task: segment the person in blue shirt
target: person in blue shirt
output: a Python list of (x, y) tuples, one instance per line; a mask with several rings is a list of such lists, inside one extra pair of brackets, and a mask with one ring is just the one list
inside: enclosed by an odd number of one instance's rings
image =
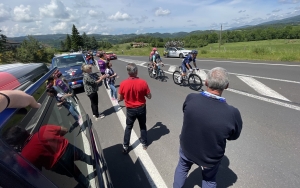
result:
[(194, 50), (192, 50), (192, 51), (188, 56), (183, 59), (181, 67), (182, 69), (182, 74), (179, 78), (178, 76), (178, 82), (181, 83), (182, 79), (182, 77), (186, 76), (187, 68), (191, 73), (192, 71), (192, 66), (190, 64), (193, 60), (193, 63), (196, 69), (199, 70), (197, 67), (196, 62), (196, 57), (198, 53), (198, 51)]

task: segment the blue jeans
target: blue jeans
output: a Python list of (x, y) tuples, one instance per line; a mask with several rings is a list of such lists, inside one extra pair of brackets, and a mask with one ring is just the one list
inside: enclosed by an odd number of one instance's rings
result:
[[(178, 164), (175, 171), (174, 179), (173, 188), (181, 188), (183, 187), (187, 177), (187, 175), (193, 164), (195, 164), (194, 162), (186, 158), (180, 146), (179, 154), (180, 156)], [(203, 180), (202, 181), (202, 188), (217, 188), (216, 177), (220, 163), (220, 162), (214, 166), (210, 168), (204, 168), (202, 171), (202, 176)]]
[(140, 128), (140, 133), (141, 137), (140, 141), (141, 141), (143, 145), (147, 145), (147, 137), (146, 118), (146, 107), (145, 105), (137, 108), (127, 108), (126, 127), (124, 135), (124, 140), (123, 145), (127, 147), (129, 146), (131, 133), (135, 120), (138, 119)]
[(78, 121), (79, 117), (78, 119), (79, 114), (77, 110), (73, 107), (73, 105), (68, 102), (64, 102), (63, 105), (64, 107), (68, 109), (68, 110), (76, 121)]
[(113, 83), (108, 83), (109, 87), (110, 87), (111, 97), (115, 97), (113, 98), (117, 99), (117, 92), (115, 87)]

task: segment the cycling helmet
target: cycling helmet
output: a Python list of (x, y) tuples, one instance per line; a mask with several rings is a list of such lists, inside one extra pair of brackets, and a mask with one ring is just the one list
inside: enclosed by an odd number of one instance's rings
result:
[(153, 48), (152, 51), (157, 51), (157, 48)]
[(197, 50), (193, 50), (192, 49), (191, 54), (198, 54), (198, 51)]

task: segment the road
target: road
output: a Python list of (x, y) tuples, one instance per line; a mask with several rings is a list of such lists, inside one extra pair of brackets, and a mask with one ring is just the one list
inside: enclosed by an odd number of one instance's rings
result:
[[(235, 106), (240, 110), (243, 121), (243, 129), (239, 140), (227, 142), (226, 152), (219, 170), (217, 178), (218, 187), (284, 187), (289, 188), (300, 187), (300, 137), (299, 117), (300, 105), (300, 66), (296, 64), (286, 65), (261, 62), (248, 62), (209, 60), (197, 60), (198, 67), (202, 70), (200, 75), (203, 79), (207, 70), (218, 66), (226, 68), (230, 74), (230, 88), (223, 95), (229, 104)], [(183, 120), (182, 105), (187, 95), (193, 91), (186, 87), (174, 85), (171, 74), (165, 74), (168, 78), (166, 82), (162, 82), (149, 78), (146, 66), (147, 57), (139, 57), (121, 56), (116, 60), (112, 61), (114, 71), (120, 76), (116, 83), (117, 87), (120, 82), (128, 77), (126, 70), (127, 62), (136, 62), (139, 66), (139, 77), (147, 81), (153, 96), (152, 100), (147, 100), (147, 122), (149, 147), (146, 151), (142, 151), (138, 141), (136, 140), (139, 135), (139, 127), (136, 121), (134, 128), (137, 137), (132, 136), (133, 150), (127, 155), (121, 154), (124, 129), (124, 116), (126, 109), (123, 102), (119, 103), (123, 108), (116, 113), (107, 91), (102, 85), (99, 89), (99, 110), (105, 114), (106, 118), (93, 122), (98, 135), (108, 166), (112, 181), (116, 188), (131, 187), (154, 187), (155, 183), (159, 187), (172, 187), (174, 172), (178, 161), (179, 137)], [(201, 187), (201, 169), (194, 165), (187, 179), (185, 187)], [(163, 69), (172, 72), (180, 63), (181, 59), (171, 58), (162, 60), (166, 65)], [(79, 91), (78, 97), (87, 113), (92, 115), (89, 99), (83, 91)]]

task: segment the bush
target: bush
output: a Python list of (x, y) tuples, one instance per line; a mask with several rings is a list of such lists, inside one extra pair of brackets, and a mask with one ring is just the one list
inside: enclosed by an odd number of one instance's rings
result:
[(202, 49), (200, 52), (202, 54), (207, 54), (208, 53), (207, 50)]
[(281, 61), (290, 62), (291, 62), (296, 60), (296, 57), (291, 55), (283, 55), (285, 56), (281, 57)]
[(254, 53), (258, 55), (264, 55), (269, 53), (269, 50), (265, 48), (260, 47), (256, 47), (251, 51)]
[(126, 47), (126, 50), (130, 50), (131, 48), (130, 44), (129, 46), (128, 44)]

